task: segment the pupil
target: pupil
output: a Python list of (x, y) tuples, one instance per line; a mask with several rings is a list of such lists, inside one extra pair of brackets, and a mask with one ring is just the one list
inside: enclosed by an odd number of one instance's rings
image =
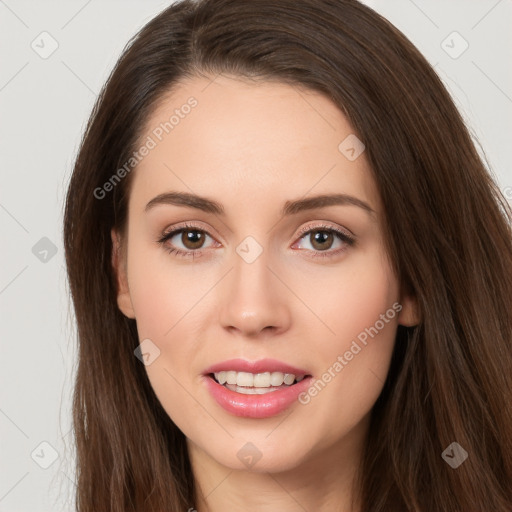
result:
[[(326, 242), (331, 241), (332, 244), (332, 242), (331, 237), (332, 239), (333, 234), (326, 231), (317, 231), (314, 235), (314, 241), (313, 246), (315, 246), (315, 244), (319, 244), (319, 249), (325, 249), (326, 247), (325, 241)], [(329, 245), (328, 243), (327, 246)]]
[(203, 234), (198, 231), (184, 231), (182, 235), (182, 241), (186, 247), (188, 243), (192, 245), (191, 249), (194, 248), (198, 248), (198, 246), (202, 246), (201, 245), (202, 239), (203, 241), (202, 235)]

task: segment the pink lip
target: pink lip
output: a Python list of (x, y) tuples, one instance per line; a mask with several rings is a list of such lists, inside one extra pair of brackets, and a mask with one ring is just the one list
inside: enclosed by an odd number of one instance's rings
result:
[(251, 373), (262, 373), (266, 371), (273, 372), (291, 373), (297, 376), (308, 375), (306, 370), (299, 369), (273, 359), (264, 359), (252, 362), (240, 359), (234, 359), (216, 364), (206, 369), (203, 380), (209, 392), (218, 404), (228, 412), (236, 416), (252, 418), (267, 418), (278, 414), (289, 407), (298, 400), (298, 396), (310, 386), (313, 378), (309, 376), (297, 383), (279, 390), (260, 395), (246, 395), (232, 391), (215, 381), (210, 375), (222, 371), (245, 371)]
[(232, 371), (253, 373), (274, 372), (290, 373), (299, 376), (306, 375), (309, 373), (305, 370), (294, 367), (275, 359), (262, 359), (255, 361), (249, 361), (242, 359), (232, 359), (212, 365), (203, 372), (205, 376), (211, 373), (217, 373), (221, 371)]

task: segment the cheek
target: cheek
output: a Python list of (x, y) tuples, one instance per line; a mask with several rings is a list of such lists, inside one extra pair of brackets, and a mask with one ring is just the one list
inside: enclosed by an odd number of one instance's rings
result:
[(300, 399), (307, 412), (308, 417), (313, 418), (312, 430), (327, 432), (323, 443), (333, 442), (357, 426), (362, 419), (370, 412), (381, 392), (387, 376), (394, 345), (397, 325), (395, 320), (391, 320), (380, 329), (379, 317), (381, 309), (371, 322), (364, 322), (357, 326), (353, 325), (351, 330), (359, 332), (354, 336), (340, 338), (338, 343), (324, 351), (323, 356), (325, 362), (324, 371), (317, 376), (317, 380)]
[(189, 317), (189, 311), (193, 311), (193, 307), (201, 298), (207, 289), (207, 282), (196, 272), (184, 271), (163, 248), (147, 247), (141, 244), (141, 246), (134, 246), (129, 256), (128, 266), (130, 293), (137, 321), (137, 326), (140, 338), (171, 339), (180, 322)]
[(205, 312), (199, 307), (195, 307), (211, 286), (206, 278), (202, 279), (197, 273), (185, 272), (175, 265), (170, 265), (167, 253), (134, 246), (129, 256), (128, 266), (130, 293), (136, 317), (138, 335), (140, 340), (149, 339), (159, 349), (159, 354), (145, 369), (154, 392), (169, 416), (180, 429), (187, 432), (194, 428), (193, 419), (204, 415), (204, 411), (186, 390), (190, 388), (190, 364), (201, 342), (199, 333), (194, 332), (195, 326), (199, 325), (199, 316)]
[(317, 370), (317, 381), (301, 399), (312, 421), (320, 431), (328, 430), (334, 438), (352, 428), (370, 411), (382, 390), (388, 371), (394, 345), (400, 307), (397, 282), (385, 259), (376, 254), (373, 258), (362, 259), (335, 284), (331, 281), (323, 284), (328, 293), (317, 294), (318, 299), (312, 307), (321, 312), (321, 319), (331, 330), (321, 329), (326, 335), (315, 343), (316, 360), (322, 365)]
[[(373, 247), (365, 252), (340, 264), (339, 270), (330, 268), (322, 269), (307, 279), (296, 280), (303, 283), (297, 294), (307, 299), (307, 304), (317, 317), (309, 323), (318, 327), (315, 335), (311, 330), (311, 337), (315, 344), (315, 349), (325, 365), (350, 348), (351, 342), (359, 336), (364, 341), (365, 333), (377, 323), (378, 335), (374, 337), (382, 342), (373, 347), (376, 352), (390, 352), (396, 329), (399, 305), (393, 308), (393, 304), (399, 300), (399, 287), (392, 269), (379, 247)], [(381, 319), (382, 314), (385, 318)]]

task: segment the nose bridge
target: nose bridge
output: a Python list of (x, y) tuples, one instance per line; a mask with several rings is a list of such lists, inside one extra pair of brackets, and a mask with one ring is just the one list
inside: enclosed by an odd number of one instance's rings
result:
[(252, 237), (247, 237), (237, 247), (232, 259), (233, 269), (228, 276), (223, 290), (220, 304), (221, 310), (221, 324), (227, 328), (235, 328), (246, 334), (256, 334), (266, 328), (282, 331), (290, 322), (290, 312), (286, 298), (286, 294), (283, 286), (270, 269), (274, 266), (271, 261), (270, 253)]

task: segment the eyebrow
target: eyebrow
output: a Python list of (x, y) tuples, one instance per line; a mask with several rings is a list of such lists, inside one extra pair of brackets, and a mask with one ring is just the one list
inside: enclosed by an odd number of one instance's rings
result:
[[(282, 216), (290, 216), (304, 211), (336, 205), (347, 206), (356, 206), (367, 212), (370, 216), (374, 217), (376, 212), (364, 201), (353, 196), (345, 194), (325, 194), (316, 196), (285, 202), (281, 212)], [(159, 195), (150, 200), (145, 207), (146, 212), (159, 205), (172, 205), (193, 208), (209, 213), (225, 216), (225, 211), (223, 205), (211, 199), (186, 192), (168, 192)]]

